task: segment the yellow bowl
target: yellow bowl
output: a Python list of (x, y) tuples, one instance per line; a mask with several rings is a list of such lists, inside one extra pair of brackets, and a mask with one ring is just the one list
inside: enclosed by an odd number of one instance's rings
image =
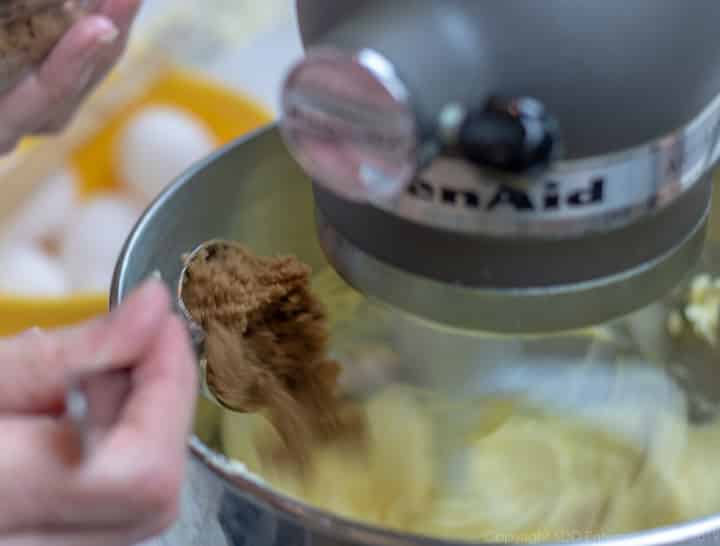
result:
[[(247, 96), (209, 80), (205, 77), (183, 69), (173, 68), (157, 79), (141, 97), (118, 110), (101, 130), (73, 153), (71, 163), (77, 172), (81, 196), (86, 198), (98, 193), (116, 190), (123, 185), (115, 171), (113, 153), (115, 140), (133, 114), (146, 107), (157, 105), (173, 106), (186, 110), (205, 122), (214, 133), (219, 143), (224, 144), (269, 122), (273, 118), (268, 110)], [(52, 328), (64, 326), (83, 321), (108, 311), (108, 294), (94, 294), (79, 294), (57, 299), (33, 298), (4, 294), (0, 295), (0, 336), (12, 335), (33, 327)]]

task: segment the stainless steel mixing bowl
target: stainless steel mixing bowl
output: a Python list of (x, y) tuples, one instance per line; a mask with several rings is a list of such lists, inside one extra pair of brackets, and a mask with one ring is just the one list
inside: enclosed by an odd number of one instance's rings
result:
[[(395, 379), (460, 395), (500, 389), (524, 391), (543, 401), (561, 401), (561, 411), (581, 409), (591, 397), (607, 397), (607, 379), (612, 380), (614, 372), (602, 355), (628, 351), (664, 362), (681, 362), (682, 373), (677, 376), (680, 387), (700, 396), (703, 402), (689, 412), (689, 419), (708, 419), (707, 408), (719, 400), (718, 375), (711, 365), (718, 354), (700, 343), (670, 341), (665, 334), (664, 313), (678, 296), (669, 296), (668, 300), (589, 334), (577, 333), (547, 338), (503, 338), (451, 330), (427, 323), (364, 300), (351, 317), (358, 328), (336, 332), (334, 350), (345, 356), (372, 340), (392, 338), (393, 348), (402, 355), (402, 364), (392, 371)], [(317, 239), (311, 183), (287, 153), (275, 128), (270, 126), (236, 142), (188, 172), (166, 190), (145, 213), (122, 250), (112, 288), (111, 302), (115, 306), (146, 278), (157, 271), (171, 289), (175, 288), (182, 266), (180, 255), (213, 238), (237, 239), (263, 254), (293, 253), (319, 271), (328, 265)], [(244, 472), (218, 451), (221, 409), (201, 397), (194, 434), (190, 440), (191, 469), (179, 527), (171, 532), (171, 543), (206, 546), (332, 544), (438, 545), (452, 542), (396, 533), (343, 519), (279, 494)], [(631, 546), (674, 544), (720, 544), (720, 515), (712, 516), (672, 527), (587, 542)], [(646, 409), (648, 416), (676, 399), (675, 384), (663, 384), (644, 391), (630, 389), (622, 394)], [(711, 223), (711, 234), (701, 271), (718, 271), (713, 234), (718, 233), (715, 214)], [(573, 394), (558, 379), (570, 375), (580, 379)], [(643, 434), (629, 429), (630, 435), (638, 438)], [(642, 373), (642, 364), (633, 369)]]

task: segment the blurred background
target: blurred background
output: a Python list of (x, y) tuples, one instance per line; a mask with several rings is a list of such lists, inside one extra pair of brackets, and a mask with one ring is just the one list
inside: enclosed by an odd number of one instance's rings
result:
[(292, 0), (145, 0), (126, 57), (85, 105), (70, 127), (59, 137), (25, 140), (13, 154), (0, 158), (0, 182), (4, 194), (0, 209), (0, 335), (10, 335), (34, 326), (50, 328), (83, 320), (107, 310), (109, 288), (116, 259), (129, 232), (145, 208), (174, 178), (216, 149), (273, 120), (278, 110), (278, 89), (288, 67), (301, 53)]

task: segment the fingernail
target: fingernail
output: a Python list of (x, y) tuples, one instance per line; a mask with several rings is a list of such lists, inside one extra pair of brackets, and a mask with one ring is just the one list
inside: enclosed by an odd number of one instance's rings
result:
[[(112, 364), (114, 360), (112, 352), (112, 346), (101, 346), (97, 351), (88, 369), (93, 370), (101, 370)], [(138, 298), (141, 300), (146, 300), (149, 294), (158, 289), (160, 286), (164, 288), (164, 284), (160, 281), (154, 278), (149, 278), (137, 287), (126, 299), (133, 299)], [(112, 311), (100, 319), (106, 323), (112, 323), (122, 311), (123, 306), (121, 305), (112, 310)]]
[(159, 273), (153, 273), (145, 279), (143, 283), (140, 285), (139, 290), (145, 291), (146, 290), (151, 290), (153, 286), (158, 287), (156, 286), (161, 286), (165, 289), (165, 285)]
[(116, 41), (120, 34), (119, 29), (112, 20), (104, 16), (93, 16), (89, 24), (93, 25), (95, 33), (97, 33), (95, 39), (97, 44), (111, 44)]
[(162, 294), (163, 299), (167, 299), (168, 300), (167, 304), (169, 305), (169, 292), (167, 287), (162, 280), (154, 276), (150, 276), (130, 295), (133, 299), (137, 298), (143, 300), (151, 297), (154, 300)]
[(86, 88), (95, 77), (98, 71), (105, 62), (109, 45), (113, 44), (117, 39), (119, 35), (119, 31), (112, 21), (105, 18), (101, 18), (96, 21), (97, 28), (96, 29), (97, 33), (94, 47), (88, 47), (84, 53), (83, 57), (77, 59), (83, 66), (82, 72), (76, 80), (76, 88), (82, 90)]
[(120, 34), (119, 30), (115, 25), (110, 22), (107, 28), (102, 31), (99, 35), (97, 41), (100, 44), (111, 44), (116, 41)]
[(39, 327), (32, 327), (21, 332), (17, 334), (16, 339), (36, 339), (40, 338), (46, 334), (44, 330)]

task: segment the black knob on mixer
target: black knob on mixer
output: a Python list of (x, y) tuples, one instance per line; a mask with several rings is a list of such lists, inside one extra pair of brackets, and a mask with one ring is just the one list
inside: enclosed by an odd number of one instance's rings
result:
[(557, 124), (547, 112), (543, 104), (532, 98), (509, 99), (491, 99), (484, 109), (467, 112), (459, 128), (456, 144), (458, 153), (476, 164), (515, 174), (527, 174), (546, 168), (559, 154), (559, 132)]

